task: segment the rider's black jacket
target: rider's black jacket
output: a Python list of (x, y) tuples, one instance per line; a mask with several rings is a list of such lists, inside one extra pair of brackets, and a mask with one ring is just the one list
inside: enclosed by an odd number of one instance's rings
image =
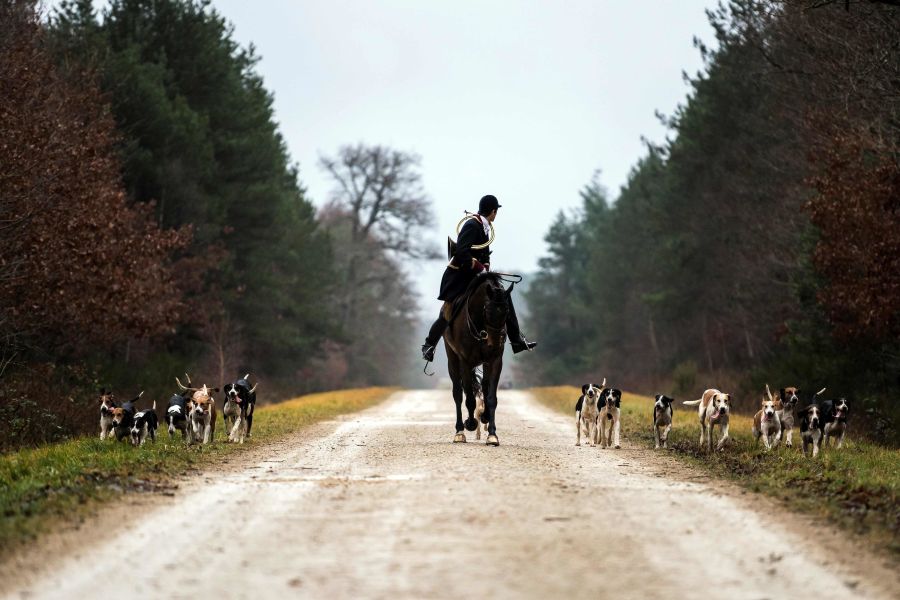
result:
[(491, 250), (487, 247), (473, 250), (472, 245), (485, 244), (489, 239), (481, 223), (480, 219), (472, 217), (465, 222), (458, 236), (456, 250), (442, 277), (438, 300), (452, 301), (464, 292), (477, 273), (472, 264), (473, 257), (484, 265), (489, 265)]

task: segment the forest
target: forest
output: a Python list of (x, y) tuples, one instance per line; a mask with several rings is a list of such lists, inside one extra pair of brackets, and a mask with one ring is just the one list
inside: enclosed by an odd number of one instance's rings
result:
[(0, 439), (13, 444), (46, 442), (95, 428), (95, 390), (104, 386), (127, 398), (143, 389), (151, 397), (168, 397), (175, 385), (173, 376), (188, 371), (217, 386), (248, 371), (261, 382), (269, 400), (308, 391), (394, 382), (414, 353), (385, 353), (373, 340), (411, 348), (414, 300), (398, 262), (426, 246), (410, 242), (431, 222), (431, 202), (421, 187), (418, 156), (381, 146), (347, 145), (316, 164), (334, 180), (334, 193), (319, 213), (309, 200), (274, 119), (271, 95), (254, 69), (259, 57), (234, 41), (232, 28), (206, 0), (113, 0), (100, 11), (88, 0), (65, 1), (43, 15), (39, 3), (27, 0), (1, 0), (0, 5), (0, 166), (0, 315), (3, 337), (0, 341)]
[[(89, 0), (66, 0), (45, 11), (36, 0), (0, 0), (0, 324), (0, 440), (15, 444), (45, 443), (94, 428), (93, 402), (98, 387), (114, 388), (120, 395), (172, 393), (173, 375), (189, 371), (216, 386), (245, 371), (262, 381), (269, 401), (306, 391), (401, 383), (416, 357), (417, 301), (402, 265), (439, 256), (427, 239), (434, 221), (432, 201), (423, 187), (420, 156), (385, 146), (348, 143), (308, 166), (328, 175), (333, 193), (314, 207), (275, 120), (272, 95), (257, 72), (258, 55), (235, 41), (232, 27), (207, 0), (113, 0), (99, 8)], [(559, 214), (546, 233), (548, 251), (526, 287), (527, 333), (540, 342), (539, 351), (524, 359), (515, 384), (565, 384), (607, 376), (631, 391), (682, 394), (707, 385), (732, 388), (745, 408), (755, 405), (766, 383), (849, 396), (876, 436), (896, 439), (900, 426), (900, 266), (900, 7), (890, 1), (734, 0), (708, 12), (716, 43), (694, 40), (705, 68), (684, 76), (689, 95), (671, 114), (658, 114), (670, 132), (663, 144), (648, 143), (623, 187), (611, 194), (596, 176), (581, 190), (581, 209)]]
[(622, 188), (612, 195), (595, 178), (582, 189), (580, 211), (559, 214), (546, 234), (549, 249), (529, 287), (530, 328), (542, 345), (542, 360), (529, 361), (531, 380), (549, 384), (612, 376), (625, 389), (682, 394), (709, 386), (733, 389), (745, 409), (757, 404), (767, 382), (775, 388), (794, 385), (811, 392), (826, 386), (834, 396), (847, 396), (879, 437), (897, 438), (900, 415), (896, 403), (900, 388), (900, 6), (890, 2), (734, 0), (707, 13), (716, 35), (714, 47), (694, 40), (705, 64), (701, 73), (685, 75), (689, 96), (671, 115), (659, 115), (670, 131), (664, 144), (649, 144)]

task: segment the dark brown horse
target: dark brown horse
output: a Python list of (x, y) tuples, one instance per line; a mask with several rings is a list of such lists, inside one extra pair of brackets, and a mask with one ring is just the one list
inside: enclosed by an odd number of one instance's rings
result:
[[(477, 382), (474, 369), (483, 365), (483, 374), (481, 382), (484, 400), (484, 412), (480, 419), (489, 426), (486, 444), (496, 446), (500, 444), (496, 434), (495, 417), (497, 402), (497, 390), (502, 367), (502, 360), (506, 337), (506, 322), (509, 309), (509, 295), (512, 289), (504, 289), (499, 275), (491, 273), (482, 273), (473, 284), (474, 288), (444, 333), (444, 338), (457, 416), (454, 443), (467, 441), (464, 430), (474, 431), (480, 426), (474, 415), (476, 405), (475, 386)], [(462, 416), (462, 405), (464, 393), (469, 417), (464, 422)]]

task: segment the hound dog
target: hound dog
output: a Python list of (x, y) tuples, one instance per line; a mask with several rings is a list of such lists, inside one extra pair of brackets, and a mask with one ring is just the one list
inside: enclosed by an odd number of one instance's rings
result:
[(176, 430), (181, 432), (183, 441), (187, 440), (190, 428), (189, 421), (189, 411), (188, 406), (189, 402), (189, 398), (181, 394), (173, 394), (168, 403), (165, 419), (170, 437), (174, 437)]
[(103, 440), (109, 438), (111, 439), (113, 434), (113, 410), (119, 406), (112, 391), (107, 391), (105, 387), (99, 389), (100, 415), (100, 439)]
[(598, 401), (598, 405), (600, 409), (597, 419), (600, 432), (600, 443), (602, 448), (609, 448), (611, 443), (613, 444), (615, 449), (620, 449), (620, 415), (621, 391), (613, 388), (609, 388), (602, 391), (601, 395)]
[(667, 438), (672, 426), (673, 418), (673, 404), (675, 399), (661, 394), (655, 396), (655, 402), (653, 412), (653, 421), (655, 441), (655, 449), (663, 448), (667, 448)]
[(201, 388), (185, 387), (176, 376), (176, 383), (183, 392), (193, 392), (189, 405), (189, 414), (190, 428), (189, 443), (200, 443), (207, 444), (214, 441), (216, 422), (216, 405), (211, 393), (220, 391), (218, 387), (210, 389), (205, 383)]
[(156, 408), (156, 403), (154, 399), (152, 407), (153, 408), (137, 412), (133, 418), (133, 423), (130, 432), (132, 446), (143, 446), (148, 436), (154, 444), (156, 440), (156, 434), (158, 427), (158, 418), (155, 412)]
[(800, 419), (800, 435), (803, 445), (803, 449), (804, 455), (809, 455), (809, 447), (812, 446), (812, 457), (815, 458), (819, 452), (819, 444), (822, 437), (822, 432), (824, 425), (821, 408), (814, 402), (797, 412)]
[(701, 427), (700, 438), (701, 449), (706, 441), (708, 450), (712, 452), (713, 426), (719, 425), (721, 437), (716, 446), (716, 450), (721, 450), (729, 439), (728, 429), (731, 400), (731, 396), (716, 389), (707, 389), (699, 400), (683, 401), (682, 405), (698, 406), (698, 415)]
[(248, 380), (250, 376), (248, 372), (244, 377), (224, 386), (225, 400), (223, 411), (223, 417), (228, 435), (228, 441), (233, 442), (237, 441), (242, 444), (250, 434), (256, 399), (256, 390), (258, 383), (251, 388)]
[(775, 401), (767, 387), (768, 397), (763, 397), (761, 403), (760, 410), (755, 414), (752, 429), (752, 433), (758, 445), (760, 437), (762, 437), (766, 450), (777, 447), (782, 429)]
[[(776, 410), (781, 426), (781, 431), (780, 438), (787, 447), (792, 447), (792, 442), (794, 423), (794, 413), (800, 398), (800, 389), (791, 385), (790, 387), (780, 388), (778, 397), (775, 402)], [(769, 389), (767, 384), (767, 393), (769, 393)]]
[(135, 404), (142, 396), (144, 392), (142, 390), (132, 401), (123, 403), (122, 406), (112, 409), (112, 419), (116, 440), (121, 441), (130, 435), (131, 428), (132, 428), (136, 411)]
[(841, 397), (836, 400), (823, 402), (821, 406), (824, 425), (823, 430), (822, 448), (828, 447), (829, 438), (836, 437), (834, 447), (841, 448), (848, 428), (848, 420), (850, 408), (849, 401), (845, 398)]
[(586, 437), (590, 446), (595, 446), (598, 442), (599, 435), (598, 432), (599, 398), (606, 381), (605, 377), (603, 381), (599, 386), (592, 383), (587, 383), (582, 386), (582, 393), (577, 402), (575, 408), (576, 436), (576, 446), (581, 446), (582, 431)]

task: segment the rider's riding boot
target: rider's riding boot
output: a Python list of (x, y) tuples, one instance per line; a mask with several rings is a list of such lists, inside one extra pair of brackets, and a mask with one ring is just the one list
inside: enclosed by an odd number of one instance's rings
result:
[(509, 299), (509, 311), (506, 326), (511, 346), (514, 353), (518, 353), (526, 350), (530, 351), (534, 349), (537, 343), (528, 341), (521, 332), (515, 310), (511, 298)]
[(512, 349), (514, 353), (518, 353), (526, 350), (531, 351), (537, 346), (537, 342), (532, 342), (528, 340), (525, 336), (520, 334), (520, 341), (510, 341)]
[(436, 346), (443, 334), (443, 333), (447, 326), (447, 322), (441, 314), (431, 327), (428, 335), (422, 348), (423, 359), (429, 362), (433, 362)]

